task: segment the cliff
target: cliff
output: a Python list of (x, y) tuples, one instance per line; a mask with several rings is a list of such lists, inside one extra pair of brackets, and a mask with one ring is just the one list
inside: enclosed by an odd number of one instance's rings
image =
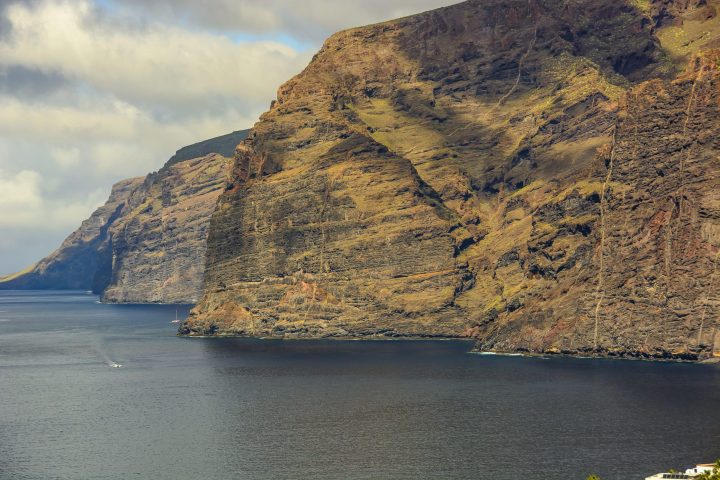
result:
[(209, 229), (204, 296), (180, 331), (192, 335), (241, 335), (298, 337), (476, 337), (479, 348), (508, 351), (557, 352), (704, 359), (720, 347), (716, 268), (720, 239), (716, 126), (718, 122), (718, 18), (714, 1), (472, 1), (399, 20), (341, 32), (330, 38), (303, 72), (280, 88), (277, 100), (236, 151), (230, 189), (221, 196)]
[(220, 155), (212, 154), (204, 157), (177, 163), (157, 174), (147, 177), (143, 185), (130, 196), (121, 215), (108, 229), (111, 240), (112, 270), (109, 282), (102, 292), (102, 301), (117, 303), (192, 303), (198, 300), (203, 284), (203, 275), (208, 223), (218, 197), (226, 185), (230, 160)]
[[(123, 181), (113, 187), (109, 200), (64, 241), (60, 248), (27, 270), (0, 280), (0, 289), (82, 289), (101, 294), (103, 301), (128, 303), (173, 302), (191, 303), (197, 300), (202, 289), (204, 262), (209, 220), (218, 197), (227, 185), (231, 155), (234, 149), (230, 144), (243, 139), (248, 131), (242, 131), (182, 148), (160, 171), (147, 176)], [(184, 158), (199, 154), (199, 158)]]

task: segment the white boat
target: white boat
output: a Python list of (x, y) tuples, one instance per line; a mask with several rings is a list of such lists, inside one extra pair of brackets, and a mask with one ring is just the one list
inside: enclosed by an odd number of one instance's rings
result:
[(178, 316), (178, 311), (176, 308), (176, 315), (175, 320), (174, 320), (169, 323), (176, 324), (180, 323)]
[(110, 367), (113, 368), (120, 368), (124, 365), (120, 364), (114, 362), (110, 364)]

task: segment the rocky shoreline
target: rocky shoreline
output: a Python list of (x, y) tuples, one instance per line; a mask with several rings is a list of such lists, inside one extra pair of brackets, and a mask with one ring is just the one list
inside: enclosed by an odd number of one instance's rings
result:
[(408, 335), (388, 335), (380, 333), (375, 333), (348, 335), (320, 335), (309, 333), (297, 333), (260, 336), (245, 335), (219, 332), (195, 333), (184, 324), (179, 327), (177, 335), (188, 338), (207, 339), (223, 339), (242, 338), (262, 340), (301, 341), (323, 340), (352, 341), (447, 341), (460, 341), (474, 344), (467, 353), (487, 355), (508, 356), (539, 357), (549, 358), (553, 357), (563, 357), (585, 359), (606, 359), (629, 360), (661, 362), (675, 362), (705, 364), (720, 364), (720, 356), (702, 357), (701, 353), (671, 352), (665, 351), (651, 352), (636, 350), (630, 350), (574, 351), (551, 348), (547, 350), (535, 352), (523, 349), (508, 351), (484, 350), (472, 337), (458, 337), (431, 335), (416, 336)]

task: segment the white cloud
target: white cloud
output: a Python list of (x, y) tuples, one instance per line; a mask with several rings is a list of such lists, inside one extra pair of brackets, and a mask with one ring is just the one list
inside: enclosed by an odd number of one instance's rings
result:
[(6, 228), (29, 227), (35, 227), (41, 224), (50, 230), (65, 229), (76, 225), (79, 219), (87, 217), (90, 213), (104, 202), (106, 194), (102, 189), (97, 189), (89, 193), (82, 200), (58, 203), (49, 201), (42, 194), (42, 177), (40, 173), (30, 170), (23, 170), (13, 175), (0, 169), (0, 211), (4, 213), (0, 217), (0, 227)]
[(70, 137), (126, 139), (131, 139), (136, 131), (134, 127), (138, 118), (144, 114), (134, 107), (117, 102), (102, 103), (84, 108), (65, 105), (29, 104), (13, 98), (0, 98), (0, 134), (18, 139), (22, 137), (36, 141), (39, 139), (50, 144)]
[[(132, 105), (116, 100), (100, 98), (95, 102), (88, 102), (81, 108), (66, 105), (40, 104), (30, 105), (14, 98), (0, 97), (0, 135), (5, 141), (0, 144), (6, 152), (2, 158), (23, 158), (23, 162), (35, 162), (40, 170), (48, 166), (44, 160), (45, 153), (35, 148), (35, 158), (28, 158), (28, 153), (10, 155), (12, 146), (40, 144), (49, 146), (48, 155), (55, 165), (60, 165), (67, 170), (82, 169), (85, 173), (112, 174), (117, 181), (124, 177), (144, 174), (156, 169), (178, 149), (184, 145), (229, 132), (252, 124), (256, 118), (233, 109), (216, 113), (200, 111), (195, 115), (162, 121), (154, 118), (150, 113)], [(9, 167), (7, 160), (2, 163)]]
[(15, 174), (9, 174), (0, 170), (0, 209), (3, 213), (0, 217), (0, 226), (5, 227), (23, 225), (27, 225), (35, 221), (35, 214), (41, 207), (43, 202), (40, 192), (41, 175), (33, 170), (23, 170)]
[(80, 152), (77, 147), (67, 148), (58, 147), (58, 148), (51, 148), (51, 154), (53, 158), (58, 165), (63, 168), (69, 168), (78, 166), (80, 163)]
[(163, 18), (176, 22), (188, 22), (208, 28), (230, 31), (241, 31), (259, 34), (273, 33), (291, 36), (297, 39), (317, 44), (330, 34), (339, 30), (397, 18), (457, 3), (458, 0), (265, 0), (208, 0), (204, 1), (188, 0), (109, 0), (114, 7), (127, 9), (150, 16)]
[(219, 97), (267, 98), (272, 96), (279, 84), (301, 69), (307, 60), (306, 56), (279, 42), (264, 41), (235, 43), (226, 37), (156, 23), (132, 28), (107, 22), (99, 22), (93, 15), (93, 9), (88, 1), (48, 2), (37, 5), (16, 4), (7, 9), (7, 17), (12, 26), (12, 36), (0, 45), (0, 63), (62, 74), (66, 78), (84, 83), (99, 91), (107, 91), (128, 102), (143, 102), (173, 105), (209, 102)]

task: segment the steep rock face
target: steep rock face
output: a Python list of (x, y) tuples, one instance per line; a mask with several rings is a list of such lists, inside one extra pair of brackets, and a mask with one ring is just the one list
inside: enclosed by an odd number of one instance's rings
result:
[[(717, 151), (712, 132), (717, 126), (717, 64), (713, 54), (695, 55), (714, 46), (716, 2), (634, 1), (473, 1), (391, 22), (340, 32), (329, 39), (305, 71), (280, 88), (277, 100), (236, 152), (232, 188), (222, 196), (210, 225), (205, 295), (181, 330), (188, 334), (303, 336), (472, 336), (485, 349), (695, 358), (710, 356), (719, 346), (717, 284)], [(691, 62), (689, 70), (677, 78), (678, 66)]]
[(226, 185), (230, 160), (220, 155), (210, 155), (205, 157), (177, 163), (155, 175), (147, 177), (142, 187), (131, 194), (120, 217), (109, 227), (112, 255), (112, 276), (102, 295), (102, 301), (120, 303), (136, 303), (155, 302), (172, 303), (193, 302), (198, 299), (203, 285), (203, 273), (208, 223), (218, 197)]
[(594, 208), (580, 210), (590, 212), (586, 240), (569, 248), (565, 236), (554, 231), (558, 223), (551, 218), (535, 217), (536, 226), (542, 225), (543, 235), (528, 244), (526, 277), (533, 275), (557, 281), (559, 287), (536, 293), (525, 291), (521, 308), (483, 321), (472, 330), (483, 348), (563, 351), (571, 353), (596, 350), (612, 355), (694, 358), (711, 355), (719, 347), (717, 281), (719, 197), (717, 126), (720, 122), (717, 56), (699, 58), (692, 71), (673, 81), (650, 81), (631, 89), (621, 103), (611, 142), (600, 154), (605, 163), (596, 176), (605, 175)]
[[(166, 302), (195, 302), (202, 289), (208, 223), (218, 197), (227, 185), (231, 161), (221, 154), (205, 154), (215, 151), (229, 155), (235, 148), (229, 144), (244, 139), (248, 131), (241, 131), (182, 148), (158, 173), (121, 182), (114, 186), (108, 202), (101, 207), (70, 236), (57, 251), (26, 271), (0, 280), (0, 289), (76, 289), (91, 290), (102, 295), (103, 301), (133, 303)], [(187, 160), (183, 157), (199, 153), (207, 155)]]

